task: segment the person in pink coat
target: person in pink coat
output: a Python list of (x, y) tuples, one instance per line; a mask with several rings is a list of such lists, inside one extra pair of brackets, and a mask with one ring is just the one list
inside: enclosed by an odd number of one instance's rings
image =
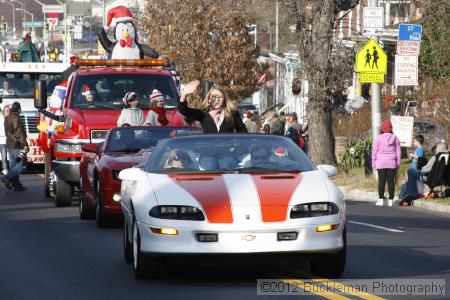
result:
[(392, 133), (392, 123), (388, 120), (382, 122), (380, 127), (381, 133), (374, 141), (372, 153), (372, 164), (373, 170), (378, 172), (378, 185), (379, 199), (376, 204), (378, 206), (382, 206), (384, 203), (384, 195), (386, 182), (387, 182), (389, 195), (388, 202), (388, 206), (392, 206), (395, 190), (395, 184), (396, 172), (400, 165), (401, 155), (400, 143), (398, 138)]

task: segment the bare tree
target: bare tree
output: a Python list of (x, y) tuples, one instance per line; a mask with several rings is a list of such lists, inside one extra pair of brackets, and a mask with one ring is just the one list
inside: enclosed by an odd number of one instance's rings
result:
[(333, 88), (342, 86), (342, 69), (349, 67), (346, 56), (341, 56), (334, 46), (333, 31), (339, 21), (337, 17), (339, 12), (352, 8), (359, 3), (359, 0), (325, 0), (321, 1), (307, 0), (290, 0), (285, 2), (292, 16), (296, 20), (299, 51), (301, 64), (309, 84), (309, 140), (310, 158), (317, 164), (336, 164), (336, 159), (334, 153), (334, 139), (332, 131), (332, 123), (330, 111), (330, 95), (329, 91)]
[(232, 99), (239, 101), (255, 92), (257, 78), (260, 70), (257, 61), (259, 51), (254, 46), (252, 38), (249, 34), (249, 25), (255, 20), (249, 12), (248, 5), (243, 5), (239, 0), (152, 0), (147, 6), (141, 24), (145, 31), (149, 45), (172, 60), (185, 82), (196, 79), (206, 79), (228, 87), (228, 91)]

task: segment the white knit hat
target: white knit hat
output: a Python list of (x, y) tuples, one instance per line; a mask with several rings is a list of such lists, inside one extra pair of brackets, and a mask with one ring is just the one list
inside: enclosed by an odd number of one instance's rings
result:
[(128, 105), (128, 102), (138, 96), (137, 93), (130, 91), (132, 92), (127, 92), (123, 98), (123, 101), (125, 105)]
[(158, 90), (156, 89), (155, 88), (150, 96), (150, 100), (151, 102), (158, 101), (164, 101), (164, 95)]

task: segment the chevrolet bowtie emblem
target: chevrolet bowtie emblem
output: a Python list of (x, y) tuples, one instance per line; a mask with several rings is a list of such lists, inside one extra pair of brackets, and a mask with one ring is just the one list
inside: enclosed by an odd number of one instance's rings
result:
[(248, 241), (252, 241), (256, 239), (256, 236), (255, 235), (247, 234), (249, 235), (245, 235), (240, 238), (243, 240)]

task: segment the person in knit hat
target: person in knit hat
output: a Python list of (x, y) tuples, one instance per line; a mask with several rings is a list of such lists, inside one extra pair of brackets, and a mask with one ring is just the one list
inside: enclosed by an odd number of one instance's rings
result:
[(377, 170), (378, 174), (378, 185), (379, 199), (376, 203), (377, 206), (383, 206), (384, 199), (385, 186), (387, 182), (389, 195), (388, 202), (388, 206), (392, 206), (395, 192), (395, 179), (397, 170), (400, 166), (401, 152), (399, 139), (393, 134), (393, 130), (392, 123), (388, 120), (382, 122), (380, 127), (381, 133), (375, 140), (373, 144), (372, 157), (372, 166), (374, 171)]
[(93, 90), (86, 84), (85, 83), (82, 87), (82, 94), (85, 98), (86, 102), (91, 102), (95, 101), (95, 94)]
[(144, 116), (143, 112), (139, 107), (139, 99), (138, 95), (134, 92), (127, 92), (123, 98), (123, 101), (126, 107), (122, 110), (117, 122), (117, 127), (126, 126), (140, 126), (144, 124)]
[(144, 123), (151, 126), (164, 126), (170, 124), (166, 116), (166, 112), (164, 99), (164, 95), (158, 90), (155, 88), (150, 96), (150, 108)]

